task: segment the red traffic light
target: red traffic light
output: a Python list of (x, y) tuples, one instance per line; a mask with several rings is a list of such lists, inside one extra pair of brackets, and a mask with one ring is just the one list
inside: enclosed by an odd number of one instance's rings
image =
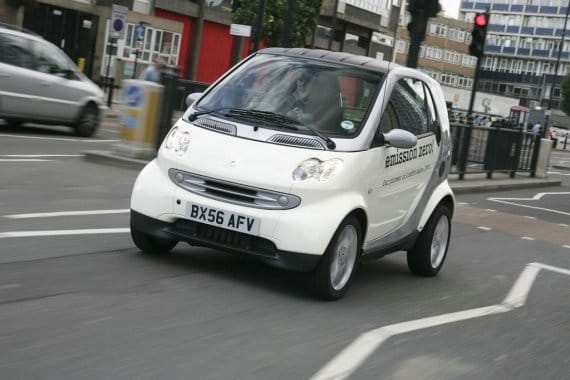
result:
[(487, 18), (485, 14), (477, 14), (474, 19), (474, 24), (480, 27), (483, 27), (487, 26), (487, 22), (488, 24)]

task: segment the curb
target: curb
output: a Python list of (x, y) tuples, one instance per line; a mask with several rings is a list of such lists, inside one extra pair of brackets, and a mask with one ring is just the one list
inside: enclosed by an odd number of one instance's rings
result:
[(518, 180), (512, 180), (508, 182), (498, 183), (488, 183), (470, 184), (458, 183), (455, 181), (450, 181), (450, 185), (456, 195), (457, 194), (488, 192), (499, 190), (508, 190), (525, 189), (550, 186), (561, 186), (561, 180), (543, 179), (539, 179), (535, 180), (521, 180), (522, 182), (512, 182)]
[[(449, 183), (455, 194), (465, 193), (486, 192), (500, 190), (523, 189), (550, 186), (561, 186), (561, 180), (543, 179), (511, 179), (504, 181), (496, 180), (496, 183), (492, 180), (485, 183), (462, 183), (457, 180), (450, 180)], [(83, 152), (85, 160), (93, 163), (104, 164), (131, 169), (140, 170), (150, 161), (148, 160), (131, 158), (127, 157), (119, 156), (109, 151), (102, 151), (92, 150)]]
[(92, 150), (90, 151), (83, 151), (84, 159), (89, 162), (100, 164), (104, 164), (113, 166), (139, 170), (143, 168), (150, 161), (146, 160), (118, 156), (109, 151), (102, 151)]
[(570, 166), (558, 165), (553, 165), (552, 167), (556, 169), (570, 171)]

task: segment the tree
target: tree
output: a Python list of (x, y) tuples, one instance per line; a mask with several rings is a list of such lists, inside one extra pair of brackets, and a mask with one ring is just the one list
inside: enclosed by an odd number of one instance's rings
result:
[[(314, 32), (322, 4), (323, 0), (296, 0), (295, 11), (293, 15), (294, 22), (291, 34), (290, 46), (295, 47), (305, 47), (307, 39)], [(262, 36), (266, 46), (280, 46), (282, 41), (282, 35), (284, 31), (284, 24), (285, 16), (288, 11), (288, 0), (267, 0), (266, 7), (265, 17)], [(258, 9), (260, 0), (241, 0), (241, 6), (233, 13), (233, 22), (243, 24), (254, 26), (256, 22)], [(252, 36), (255, 36), (255, 31), (252, 31)]]
[(561, 110), (568, 114), (570, 114), (570, 73), (567, 73), (564, 78), (561, 85), (561, 93), (562, 97), (560, 106)]

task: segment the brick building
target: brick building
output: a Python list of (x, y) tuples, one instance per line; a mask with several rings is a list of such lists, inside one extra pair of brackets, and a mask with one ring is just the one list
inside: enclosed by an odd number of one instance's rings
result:
[[(469, 45), (471, 41), (471, 31), (473, 27), (472, 23), (439, 16), (429, 21), (425, 39), (421, 45), (418, 64), (418, 68), (439, 82), (442, 86), (471, 90), (473, 83), (473, 78), (477, 59), (469, 54)], [(396, 62), (402, 65), (406, 64), (409, 48), (409, 34), (406, 26), (409, 22), (410, 17), (407, 13), (401, 17), (397, 34), (396, 49)]]

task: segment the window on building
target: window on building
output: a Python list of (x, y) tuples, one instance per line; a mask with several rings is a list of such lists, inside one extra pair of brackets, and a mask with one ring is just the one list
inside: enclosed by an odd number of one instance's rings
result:
[(399, 53), (406, 53), (407, 44), (406, 40), (398, 39), (396, 45), (396, 51)]
[(435, 36), (444, 38), (447, 37), (447, 25), (442, 24), (433, 22), (430, 22), (429, 27), (429, 34)]
[(158, 57), (163, 58), (168, 65), (177, 65), (180, 45), (180, 33), (175, 33), (168, 31), (150, 27), (146, 27), (144, 37), (138, 42), (134, 35), (135, 24), (127, 24), (126, 38), (118, 43), (119, 46), (118, 57), (123, 58), (129, 58), (131, 54), (135, 54), (138, 48), (139, 52), (138, 61), (142, 63), (150, 63)]

